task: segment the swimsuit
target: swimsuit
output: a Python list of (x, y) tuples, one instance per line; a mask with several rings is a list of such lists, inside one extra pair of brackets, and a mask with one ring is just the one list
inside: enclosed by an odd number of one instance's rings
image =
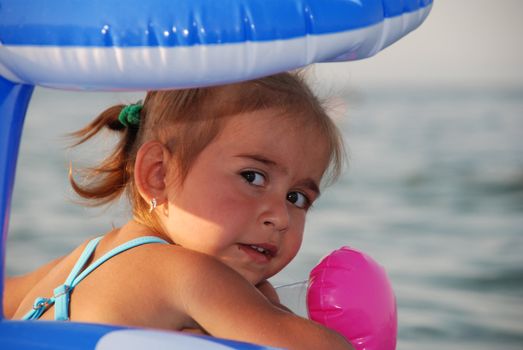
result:
[(90, 265), (82, 271), (85, 265), (92, 255), (102, 237), (101, 236), (91, 240), (87, 245), (80, 257), (74, 266), (65, 283), (54, 289), (54, 295), (50, 298), (46, 298), (40, 297), (36, 299), (33, 305), (33, 309), (24, 316), (21, 320), (32, 320), (39, 319), (44, 312), (52, 305), (55, 304), (55, 320), (59, 320), (64, 321), (69, 320), (69, 308), (70, 294), (78, 283), (99, 266), (114, 256), (129, 249), (145, 244), (158, 243), (169, 244), (165, 240), (152, 236), (146, 236), (137, 238), (122, 244), (108, 252)]

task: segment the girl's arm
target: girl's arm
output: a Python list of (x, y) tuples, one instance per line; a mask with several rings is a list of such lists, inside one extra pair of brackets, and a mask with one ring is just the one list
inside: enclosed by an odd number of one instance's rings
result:
[(23, 299), (28, 293), (44, 276), (48, 274), (50, 270), (60, 262), (64, 258), (57, 258), (34, 271), (21, 276), (10, 277), (6, 277), (5, 281), (3, 301), (4, 318), (11, 319), (15, 313)]
[(312, 321), (300, 317), (276, 307), (253, 286), (236, 272), (213, 258), (202, 254), (192, 253), (184, 258), (184, 273), (175, 277), (178, 281), (175, 292), (179, 298), (177, 307), (182, 308), (184, 312), (205, 329), (209, 334), (219, 337), (291, 349), (353, 349), (351, 345), (339, 334)]

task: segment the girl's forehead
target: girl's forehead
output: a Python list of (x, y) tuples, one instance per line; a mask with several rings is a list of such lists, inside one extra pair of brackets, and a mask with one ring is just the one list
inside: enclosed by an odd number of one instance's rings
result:
[(218, 147), (228, 151), (254, 153), (261, 152), (274, 160), (282, 163), (295, 158), (304, 163), (314, 163), (321, 174), (327, 166), (330, 155), (329, 143), (324, 133), (313, 123), (309, 123), (303, 118), (286, 115), (274, 110), (263, 110), (259, 111), (239, 114), (229, 118), (216, 140)]

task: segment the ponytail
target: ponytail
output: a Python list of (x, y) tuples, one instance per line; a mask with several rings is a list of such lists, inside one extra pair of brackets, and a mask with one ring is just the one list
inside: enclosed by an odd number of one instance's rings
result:
[(88, 180), (88, 184), (80, 184), (74, 179), (72, 168), (70, 168), (69, 175), (69, 180), (73, 189), (81, 198), (85, 199), (85, 204), (95, 206), (106, 204), (118, 198), (124, 191), (132, 176), (132, 169), (134, 165), (135, 154), (133, 154), (134, 144), (137, 137), (138, 129), (137, 125), (123, 125), (118, 118), (120, 114), (125, 107), (124, 105), (117, 105), (107, 109), (89, 124), (85, 127), (69, 135), (78, 140), (73, 145), (73, 147), (84, 143), (100, 133), (104, 128), (117, 132), (121, 134), (120, 140), (114, 148), (113, 152), (102, 161), (98, 166), (84, 169), (81, 171), (83, 179)]

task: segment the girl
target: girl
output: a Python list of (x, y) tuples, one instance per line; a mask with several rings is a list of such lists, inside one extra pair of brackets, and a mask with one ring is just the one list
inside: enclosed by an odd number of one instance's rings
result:
[(298, 76), (285, 73), (252, 81), (217, 87), (149, 92), (143, 104), (110, 107), (89, 125), (74, 134), (82, 144), (106, 127), (122, 135), (113, 152), (96, 167), (88, 170), (82, 184), (70, 176), (73, 189), (90, 204), (98, 205), (112, 202), (125, 192), (129, 197), (134, 217), (126, 224), (80, 246), (70, 254), (54, 261), (27, 275), (7, 280), (4, 300), (6, 317), (17, 319), (57, 319), (198, 332), (215, 336), (280, 347), (302, 349), (347, 349), (351, 347), (340, 335), (313, 322), (296, 316), (281, 307), (275, 292), (267, 280), (286, 266), (300, 249), (307, 210), (320, 194), (320, 184), (324, 177), (334, 178), (340, 171), (343, 149), (339, 133), (319, 102)]

